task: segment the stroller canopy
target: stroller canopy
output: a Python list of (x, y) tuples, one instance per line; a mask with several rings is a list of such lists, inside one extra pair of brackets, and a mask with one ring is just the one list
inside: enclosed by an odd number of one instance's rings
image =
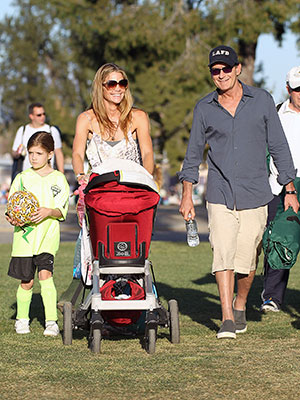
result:
[[(99, 186), (88, 191), (85, 196), (85, 203), (88, 208), (91, 208), (97, 212), (109, 216), (119, 216), (127, 214), (139, 214), (140, 212), (154, 207), (158, 204), (160, 197), (158, 193), (136, 186), (128, 186), (115, 181), (99, 184)], [(94, 179), (98, 177), (95, 175)]]
[(109, 216), (119, 216), (131, 214), (135, 215), (141, 212), (155, 207), (158, 203), (160, 198), (157, 186), (151, 175), (141, 166), (134, 162), (126, 160), (117, 160), (122, 166), (128, 168), (124, 170), (116, 170), (110, 171), (108, 170), (119, 163), (109, 160), (102, 165), (101, 174), (96, 173), (92, 173), (89, 183), (85, 190), (85, 203), (88, 208), (91, 208), (97, 212)]

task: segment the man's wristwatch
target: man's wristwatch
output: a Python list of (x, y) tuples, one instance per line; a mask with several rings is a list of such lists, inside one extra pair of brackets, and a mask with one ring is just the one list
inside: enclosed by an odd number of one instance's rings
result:
[(285, 194), (293, 194), (297, 195), (297, 191), (295, 190), (291, 190), (293, 191), (286, 191)]
[(76, 176), (77, 179), (81, 176), (85, 175), (85, 173), (78, 173)]

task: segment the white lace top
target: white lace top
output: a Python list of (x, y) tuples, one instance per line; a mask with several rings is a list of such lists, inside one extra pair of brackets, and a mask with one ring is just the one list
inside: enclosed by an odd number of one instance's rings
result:
[[(130, 160), (142, 165), (142, 160), (139, 147), (137, 141), (133, 139), (131, 131), (129, 131), (127, 137), (128, 135), (128, 141), (124, 137), (122, 140), (115, 142), (111, 142), (104, 141), (100, 135), (94, 132), (92, 137), (87, 143), (86, 155), (90, 165), (92, 171), (102, 163), (106, 160), (112, 158), (116, 158)], [(89, 116), (86, 117), (90, 120)]]

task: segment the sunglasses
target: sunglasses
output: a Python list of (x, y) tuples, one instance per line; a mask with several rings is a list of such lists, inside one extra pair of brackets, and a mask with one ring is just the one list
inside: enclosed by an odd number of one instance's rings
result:
[(34, 116), (40, 117), (46, 115), (45, 112), (43, 113), (37, 114)]
[(294, 92), (300, 92), (300, 86), (298, 87), (297, 87), (293, 89), (290, 89)]
[(231, 73), (233, 68), (234, 67), (227, 66), (226, 67), (220, 68), (212, 68), (210, 69), (211, 75), (216, 76), (220, 74), (222, 70), (225, 74)]
[(107, 82), (103, 83), (103, 87), (104, 86), (109, 90), (115, 89), (117, 86), (118, 84), (121, 89), (126, 89), (128, 86), (128, 81), (127, 79), (123, 79), (119, 81), (113, 80), (108, 80)]

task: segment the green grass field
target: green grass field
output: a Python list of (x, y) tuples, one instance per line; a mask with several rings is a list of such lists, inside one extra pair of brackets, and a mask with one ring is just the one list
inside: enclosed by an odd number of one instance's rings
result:
[[(238, 336), (236, 340), (216, 340), (216, 332), (220, 324), (220, 309), (215, 280), (210, 274), (211, 254), (208, 242), (192, 249), (183, 243), (152, 242), (151, 252), (159, 293), (165, 305), (170, 298), (177, 298), (180, 307), (181, 343), (177, 345), (170, 344), (168, 329), (159, 329), (155, 355), (148, 355), (142, 347), (139, 338), (127, 338), (103, 339), (102, 344), (102, 354), (93, 354), (88, 349), (86, 335), (77, 334), (71, 346), (63, 346), (61, 336), (47, 339), (43, 335), (43, 315), (38, 280), (35, 284), (32, 310), (31, 334), (22, 336), (14, 333), (15, 297), (18, 282), (6, 276), (10, 254), (10, 245), (0, 245), (1, 254), (0, 283), (0, 350), (1, 354), (0, 373), (0, 399), (121, 399), (249, 399), (298, 399), (300, 384), (300, 268), (299, 261), (292, 269), (286, 300), (286, 306), (282, 312), (262, 315), (259, 311), (262, 282), (260, 265), (249, 297), (247, 310), (248, 332)], [(54, 277), (59, 296), (66, 288), (71, 279), (74, 244), (64, 242), (56, 258)], [(62, 316), (59, 312), (59, 324), (62, 329)]]

